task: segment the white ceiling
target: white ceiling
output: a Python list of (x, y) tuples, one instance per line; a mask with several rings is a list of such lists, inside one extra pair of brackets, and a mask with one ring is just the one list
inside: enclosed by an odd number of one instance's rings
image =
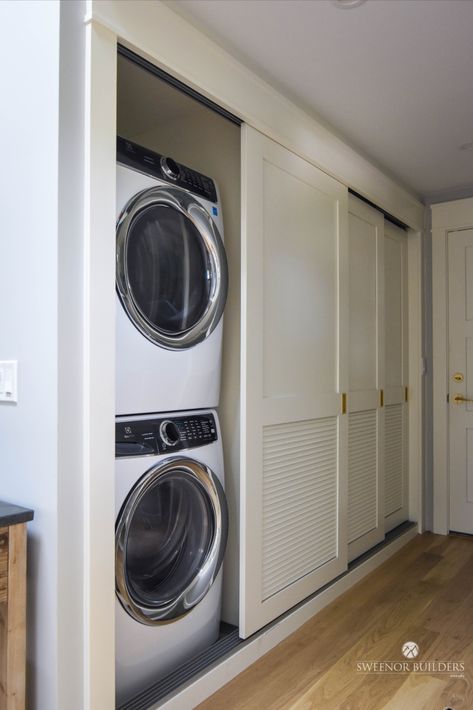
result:
[(330, 0), (174, 0), (168, 4), (300, 106), (333, 129), (348, 142), (424, 199), (470, 188), (473, 195), (473, 151), (460, 151), (459, 146), (473, 141), (473, 0), (368, 0), (356, 9), (337, 9)]

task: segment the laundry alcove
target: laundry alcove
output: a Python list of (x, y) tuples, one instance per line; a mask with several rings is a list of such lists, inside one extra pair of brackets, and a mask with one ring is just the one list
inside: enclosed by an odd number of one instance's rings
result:
[[(119, 47), (117, 67), (117, 133), (119, 137), (119, 160), (127, 145), (139, 146), (148, 152), (147, 160), (158, 154), (204, 176), (210, 176), (216, 183), (220, 200), (214, 216), (224, 240), (229, 275), (228, 292), (223, 319), (224, 329), (220, 404), (218, 411), (222, 429), (221, 437), (225, 456), (225, 493), (229, 509), (229, 532), (225, 561), (222, 621), (238, 625), (239, 480), (238, 449), (234, 443), (239, 441), (239, 400), (240, 275), (240, 121), (124, 47)], [(133, 327), (130, 335), (128, 318), (123, 326), (122, 310), (118, 307), (117, 322), (117, 379), (116, 398), (117, 414), (146, 411), (147, 402), (156, 402), (157, 411), (203, 408), (206, 403), (190, 391), (200, 392), (207, 386), (205, 402), (213, 403), (211, 392), (218, 391), (219, 370), (209, 371), (203, 360), (190, 367), (193, 349), (188, 347), (188, 365), (180, 370), (177, 365), (183, 359), (166, 350), (161, 357), (162, 367), (153, 378), (153, 371), (142, 367), (139, 354), (143, 349)], [(119, 169), (123, 178), (117, 193), (118, 209), (122, 209), (123, 195), (132, 177), (124, 174), (128, 168), (121, 165)], [(176, 647), (181, 646), (182, 627), (188, 628), (189, 642), (198, 635), (190, 633), (190, 621), (186, 624), (175, 622)], [(130, 364), (121, 357), (122, 350), (128, 350), (136, 340), (134, 362), (130, 375)], [(217, 593), (215, 589), (202, 602), (203, 606), (220, 605)], [(117, 645), (124, 646), (122, 614), (117, 622)], [(193, 370), (200, 372), (207, 385), (193, 382)], [(136, 191), (141, 183), (153, 183), (151, 178), (136, 177)], [(207, 358), (210, 345), (193, 358)], [(146, 165), (136, 165), (135, 170), (146, 174)], [(228, 634), (233, 628), (227, 624), (221, 627)], [(157, 629), (155, 638), (168, 637)], [(120, 679), (121, 694), (125, 693), (124, 680)], [(126, 287), (128, 277), (124, 276), (120, 288)], [(179, 404), (182, 397), (190, 404), (184, 407)], [(185, 394), (179, 377), (190, 394)], [(131, 211), (127, 220), (131, 223), (134, 215)], [(146, 391), (146, 398), (137, 393)], [(167, 390), (160, 378), (165, 378)], [(147, 377), (152, 377), (153, 381), (146, 382)], [(117, 472), (121, 470), (117, 462)]]
[[(411, 474), (409, 501), (409, 518), (419, 521), (420, 479), (420, 453), (417, 433), (420, 422), (420, 323), (419, 236), (421, 208), (415, 201), (364, 161), (345, 149), (311, 119), (290, 105), (251, 73), (238, 67), (209, 42), (200, 43), (194, 30), (160, 4), (139, 4), (145, 11), (137, 17), (125, 6), (113, 3), (93, 4), (88, 36), (90, 56), (90, 72), (93, 88), (91, 144), (106, 136), (101, 153), (90, 151), (91, 161), (88, 170), (94, 181), (109, 179), (114, 169), (114, 116), (107, 96), (100, 90), (113, 82), (117, 39), (189, 85), (244, 119), (251, 129), (280, 145), (292, 155), (291, 161), (298, 157), (340, 184), (367, 196), (409, 226), (408, 290), (412, 316), (408, 325), (410, 338), (409, 364), (415, 363), (410, 369), (411, 407), (409, 423), (414, 435), (409, 437), (409, 459)], [(236, 160), (232, 164), (236, 199), (225, 207), (225, 239), (230, 267), (230, 294), (225, 316), (224, 364), (221, 415), (226, 451), (226, 472), (240, 469), (240, 444), (246, 445), (245, 433), (240, 438), (240, 404), (245, 407), (248, 401), (240, 398), (240, 301), (240, 230), (246, 230), (248, 225), (240, 224), (240, 180), (247, 191), (254, 175), (244, 160), (240, 175), (240, 128), (228, 123), (235, 135), (230, 152)], [(195, 143), (195, 160), (180, 154), (186, 138), (172, 146), (173, 132), (163, 119), (162, 136), (168, 131), (166, 146), (160, 145), (151, 125), (146, 126), (126, 125), (125, 114), (120, 115), (120, 57), (118, 68), (118, 131), (139, 142), (148, 134), (150, 148), (173, 156), (217, 178), (224, 196), (225, 184), (219, 176), (219, 165), (210, 166), (210, 155)], [(93, 251), (97, 252), (111, 231), (112, 191), (97, 213), (92, 208), (87, 228)], [(224, 599), (227, 619), (238, 607), (238, 585), (227, 570), (227, 588)], [(91, 477), (87, 495), (100, 494), (97, 500), (104, 500), (103, 489), (111, 483), (107, 467), (108, 473), (102, 487)], [(239, 494), (234, 481), (227, 491), (238, 517)], [(252, 657), (251, 642), (231, 671)], [(215, 682), (207, 678), (199, 693), (208, 693), (220, 676), (214, 673)], [(99, 254), (102, 266), (111, 254), (111, 244), (107, 242), (107, 248)], [(185, 51), (180, 54), (176, 51), (175, 36), (184, 38)], [(338, 394), (338, 407), (342, 409), (342, 389), (337, 381), (333, 394)], [(87, 316), (89, 328), (95, 320), (92, 300)], [(87, 525), (91, 528), (104, 530), (93, 515)], [(209, 129), (208, 140), (220, 146), (216, 134)], [(197, 124), (188, 119), (187, 128), (191, 137)], [(252, 530), (246, 530), (248, 550), (253, 543)], [(227, 215), (233, 212), (235, 229), (227, 224)], [(90, 581), (98, 578), (98, 569), (92, 565)], [(294, 630), (302, 617), (293, 617), (289, 623)], [(94, 598), (94, 607), (101, 607), (104, 597)], [(160, 43), (156, 43), (156, 34), (150, 27), (159, 27)], [(237, 561), (237, 537), (233, 541), (233, 555)], [(104, 614), (102, 627), (105, 631), (110, 622)], [(90, 191), (89, 195), (91, 207), (98, 201)], [(104, 647), (111, 638), (105, 634), (100, 645)], [(101, 370), (98, 363), (92, 374), (95, 379)], [(95, 463), (98, 451), (91, 449), (90, 456)], [(245, 280), (247, 263), (243, 262), (242, 275)], [(110, 264), (103, 268), (110, 279)], [(99, 345), (92, 339), (91, 352)], [(243, 385), (251, 390), (253, 381)], [(221, 165), (225, 163), (225, 155), (222, 151)], [(280, 426), (275, 420), (268, 426)], [(342, 416), (341, 410), (333, 416)]]

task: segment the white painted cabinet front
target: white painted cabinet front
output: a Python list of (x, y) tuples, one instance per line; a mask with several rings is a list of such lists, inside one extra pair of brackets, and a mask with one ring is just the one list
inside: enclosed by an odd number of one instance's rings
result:
[(315, 167), (248, 126), (242, 128), (242, 397), (241, 444), (242, 480), (240, 584), (240, 634), (246, 638), (347, 569), (347, 416), (342, 413), (342, 393), (347, 391), (348, 314), (347, 247), (348, 219), (347, 188)]
[(408, 372), (408, 345), (407, 236), (405, 231), (386, 221), (384, 246), (385, 254), (385, 346), (386, 350), (385, 391), (385, 430), (384, 443), (385, 447), (384, 486), (385, 510), (385, 530), (389, 531), (408, 519)]
[(351, 561), (384, 539), (384, 388), (385, 366), (384, 329), (384, 218), (382, 213), (350, 195), (349, 204), (349, 373), (348, 416), (348, 557)]

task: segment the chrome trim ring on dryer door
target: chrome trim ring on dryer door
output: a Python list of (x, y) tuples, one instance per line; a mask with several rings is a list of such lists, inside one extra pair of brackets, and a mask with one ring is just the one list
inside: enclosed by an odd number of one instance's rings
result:
[[(187, 191), (178, 187), (151, 187), (138, 193), (126, 205), (117, 222), (117, 262), (116, 275), (117, 289), (122, 303), (130, 319), (142, 334), (155, 344), (171, 350), (188, 348), (197, 344), (210, 335), (217, 325), (223, 313), (228, 289), (228, 269), (224, 245), (216, 225), (204, 207)], [(134, 268), (137, 282), (135, 291), (130, 278), (129, 268)], [(136, 229), (139, 249), (135, 251), (131, 239)], [(159, 247), (162, 251), (161, 258), (156, 253)], [(147, 286), (142, 286), (147, 278)]]
[(225, 494), (219, 480), (208, 467), (192, 459), (183, 457), (165, 460), (153, 467), (141, 477), (129, 494), (118, 516), (116, 527), (116, 593), (123, 607), (135, 620), (148, 625), (154, 625), (178, 618), (186, 614), (203, 599), (216, 579), (225, 553), (228, 531), (228, 514)]

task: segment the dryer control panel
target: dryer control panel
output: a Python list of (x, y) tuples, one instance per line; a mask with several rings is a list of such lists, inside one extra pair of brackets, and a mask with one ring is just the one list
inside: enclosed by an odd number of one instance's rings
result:
[(152, 419), (124, 421), (116, 422), (115, 436), (116, 442), (115, 449), (116, 457), (133, 457), (145, 455), (155, 455), (199, 447), (216, 441), (218, 437), (214, 414), (204, 414), (188, 415), (184, 417), (175, 416)]
[(176, 162), (171, 157), (166, 157), (119, 136), (117, 140), (117, 162), (135, 169), (188, 190), (212, 202), (216, 203), (218, 199), (214, 181), (209, 177), (191, 169), (184, 165)]

